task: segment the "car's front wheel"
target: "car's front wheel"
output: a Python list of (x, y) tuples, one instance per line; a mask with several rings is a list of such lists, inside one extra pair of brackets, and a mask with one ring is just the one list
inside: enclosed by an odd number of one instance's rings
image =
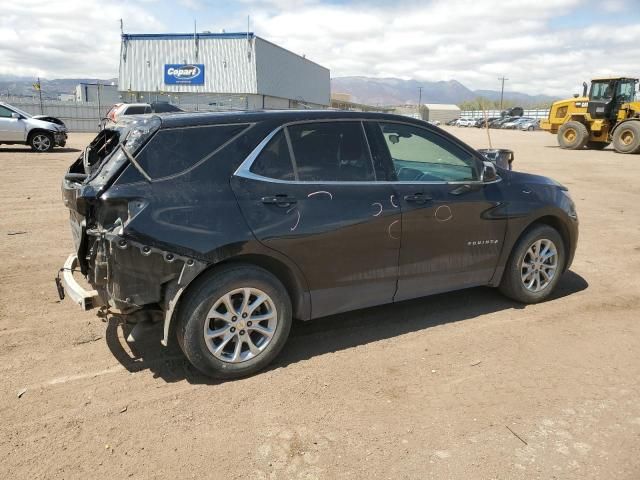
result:
[(520, 238), (513, 250), (507, 264), (499, 289), (506, 296), (522, 303), (537, 303), (543, 301), (550, 295), (557, 284), (565, 264), (565, 252), (563, 240), (558, 231), (547, 225), (537, 225), (529, 230)]
[(225, 267), (198, 281), (179, 309), (178, 341), (189, 361), (204, 374), (216, 378), (228, 379), (249, 375), (261, 370), (277, 356), (286, 342), (292, 322), (291, 301), (282, 283), (273, 275), (264, 269), (249, 265), (236, 265)]
[(54, 147), (54, 140), (53, 135), (46, 133), (42, 132), (37, 132), (30, 136), (29, 143), (32, 149), (37, 152), (47, 152), (51, 151)]

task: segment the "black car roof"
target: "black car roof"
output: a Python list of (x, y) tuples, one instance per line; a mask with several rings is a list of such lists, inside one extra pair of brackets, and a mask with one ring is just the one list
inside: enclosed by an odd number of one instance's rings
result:
[(346, 118), (379, 120), (401, 120), (405, 122), (423, 126), (428, 123), (410, 117), (384, 113), (331, 110), (259, 110), (257, 111), (198, 112), (186, 112), (173, 114), (169, 113), (160, 115), (162, 123), (162, 128), (193, 126), (223, 123), (253, 123), (266, 121), (287, 123), (299, 121), (327, 119), (332, 120)]

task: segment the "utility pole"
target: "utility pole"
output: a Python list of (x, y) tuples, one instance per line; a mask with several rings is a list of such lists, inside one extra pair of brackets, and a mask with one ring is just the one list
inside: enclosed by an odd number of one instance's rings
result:
[(500, 105), (500, 111), (502, 111), (503, 105), (504, 85), (505, 81), (506, 81), (510, 80), (509, 79), (504, 77), (504, 76), (497, 79), (501, 80), (501, 86)]
[(418, 111), (419, 119), (422, 119), (421, 108), (422, 89), (424, 88), (423, 86), (419, 86), (418, 88), (419, 92)]
[(39, 77), (38, 76), (37, 83), (37, 89), (39, 94), (39, 98), (40, 108), (41, 114), (44, 114), (43, 108), (42, 91), (41, 82)]

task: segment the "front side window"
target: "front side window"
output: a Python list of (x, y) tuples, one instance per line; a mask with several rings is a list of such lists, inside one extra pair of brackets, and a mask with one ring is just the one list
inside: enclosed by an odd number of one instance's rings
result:
[(627, 80), (619, 82), (617, 90), (616, 95), (619, 100), (623, 102), (633, 102), (635, 95), (635, 81), (631, 80)]
[(159, 130), (156, 134), (141, 151), (136, 158), (139, 164), (152, 179), (156, 179), (178, 174), (199, 163), (227, 142), (246, 129), (247, 125), (212, 125), (196, 127), (178, 128)]
[(440, 135), (421, 128), (404, 124), (388, 123), (380, 123), (382, 132), (391, 156), (398, 181), (436, 182), (471, 181), (479, 179), (478, 162), (471, 154)]
[(373, 165), (362, 127), (360, 122), (342, 121), (344, 122), (318, 122), (295, 125), (287, 127), (293, 153), (293, 158), (297, 171), (298, 181), (371, 181), (375, 180)]
[(591, 100), (603, 100), (607, 101), (614, 97), (613, 96), (615, 91), (615, 81), (611, 80), (611, 81), (592, 82), (591, 91)]
[(0, 118), (11, 118), (13, 112), (9, 109), (3, 106), (0, 106)]

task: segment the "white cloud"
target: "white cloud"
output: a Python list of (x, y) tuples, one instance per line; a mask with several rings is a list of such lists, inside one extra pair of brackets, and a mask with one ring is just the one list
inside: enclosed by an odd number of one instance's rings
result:
[[(225, 3), (225, 15), (218, 14), (221, 1), (205, 0), (138, 0), (5, 0), (0, 18), (0, 73), (57, 77), (110, 77), (118, 75), (119, 19), (125, 18), (125, 30), (134, 32), (191, 31), (193, 23), (182, 24), (174, 18), (160, 18), (161, 12), (183, 13), (183, 21), (196, 11), (199, 24), (214, 31), (221, 28), (244, 28), (245, 14), (251, 13), (251, 27), (257, 34), (330, 68), (332, 76), (359, 75), (441, 80), (457, 79), (472, 89), (497, 88), (500, 75), (508, 76), (507, 89), (532, 93), (565, 94), (578, 91), (583, 80), (596, 75), (617, 74), (638, 75), (635, 60), (640, 52), (640, 25), (624, 26), (622, 36), (617, 14), (611, 25), (601, 20), (593, 0), (433, 0), (429, 2), (408, 0), (338, 3), (319, 0), (243, 0), (234, 4)], [(579, 12), (584, 23), (585, 13), (592, 12), (591, 25), (579, 29), (571, 20), (563, 28), (563, 19), (572, 20)], [(606, 11), (629, 11), (629, 0), (609, 0)]]
[(359, 3), (349, 5), (312, 3), (305, 7), (274, 12), (259, 11), (253, 16), (256, 33), (330, 68), (333, 76), (355, 75), (390, 76), (428, 80), (458, 80), (472, 88), (497, 88), (499, 75), (509, 77), (508, 88), (532, 93), (565, 94), (575, 91), (584, 79), (618, 68), (634, 71), (640, 27), (625, 28), (625, 35), (619, 35), (619, 25), (594, 25), (586, 29), (550, 27), (551, 21), (584, 7), (585, 0), (559, 0), (551, 1), (529, 0), (514, 1), (492, 0), (438, 0), (428, 3), (404, 2), (400, 1), (370, 5)]
[[(136, 6), (129, 2), (117, 0), (20, 0), (3, 2), (0, 20), (0, 74), (32, 76), (38, 75), (49, 78), (64, 77), (110, 77), (117, 76), (120, 39), (120, 18), (124, 18), (126, 27), (142, 31), (161, 31), (165, 27), (154, 15), (141, 6)], [(153, 2), (145, 2), (146, 7), (151, 7)]]

